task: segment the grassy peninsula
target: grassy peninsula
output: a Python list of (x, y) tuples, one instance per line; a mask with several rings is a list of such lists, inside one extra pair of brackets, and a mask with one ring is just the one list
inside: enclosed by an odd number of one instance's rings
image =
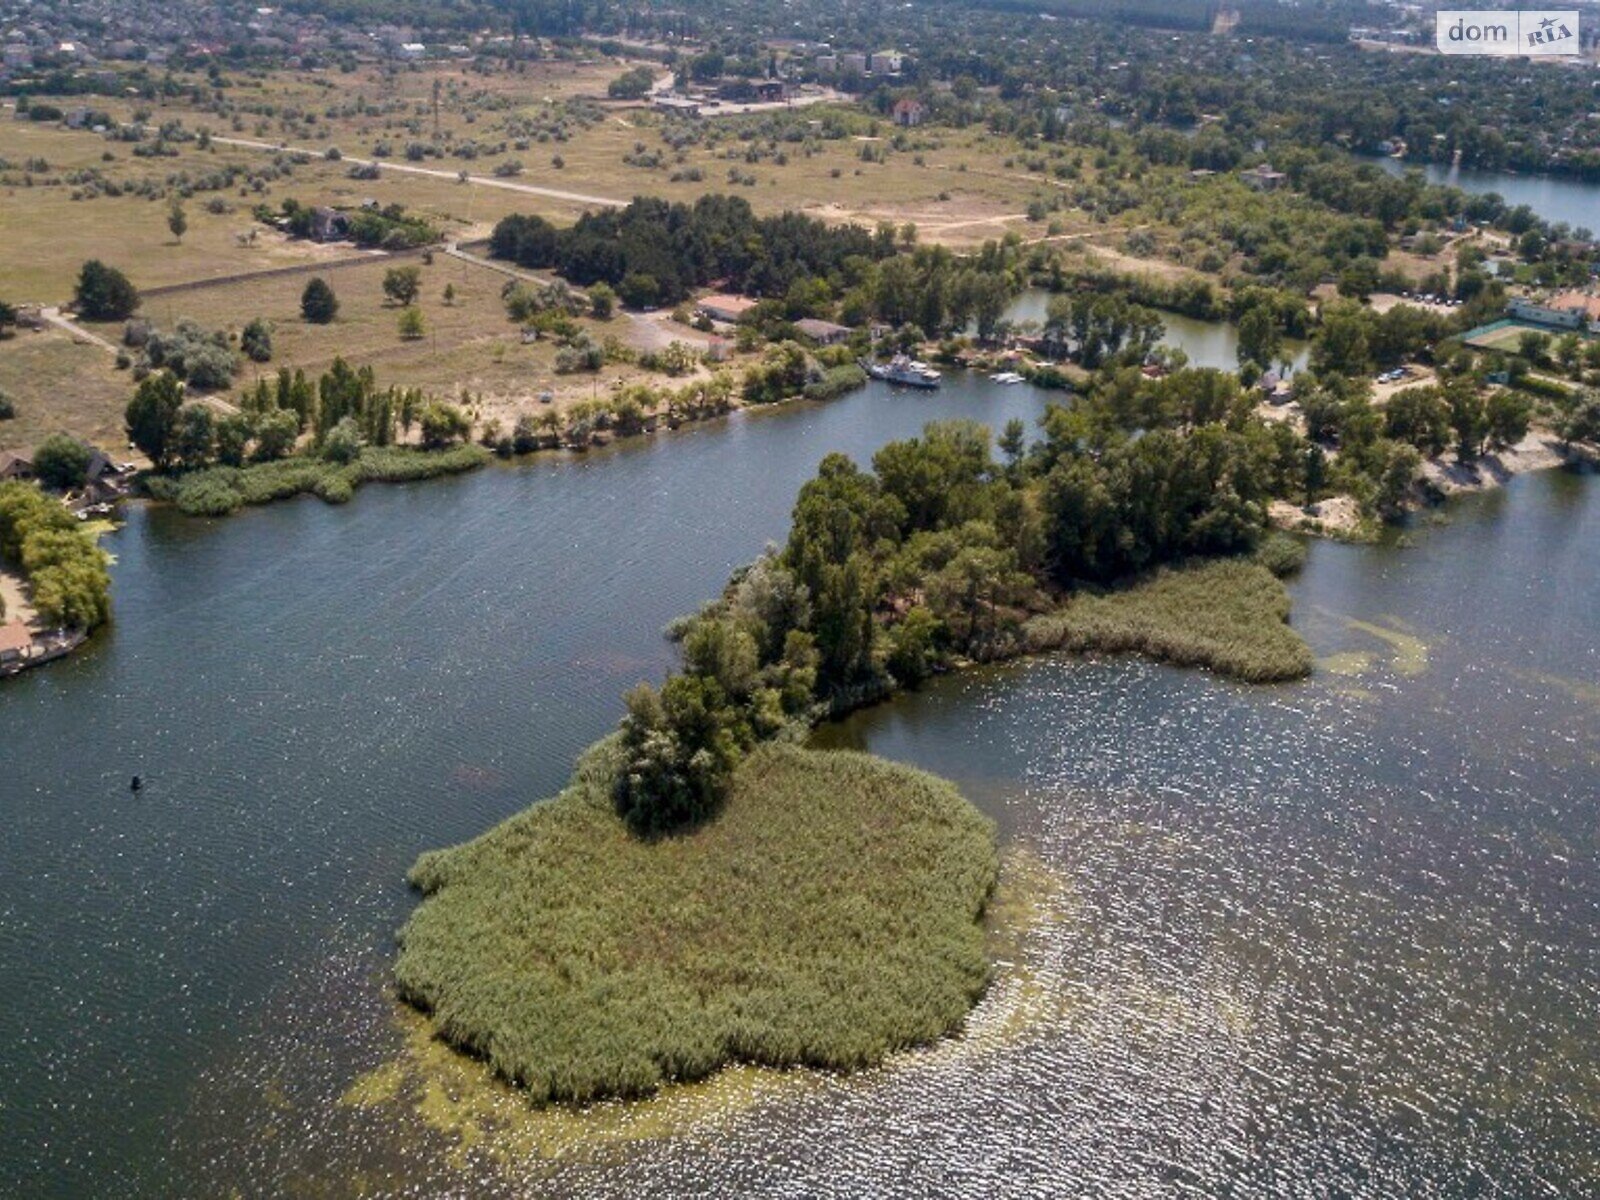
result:
[(1029, 654), (1054, 649), (1141, 653), (1156, 660), (1182, 666), (1202, 666), (1249, 683), (1277, 682), (1306, 676), (1312, 671), (1313, 657), (1307, 644), (1288, 624), (1290, 600), (1279, 579), (1262, 564), (1244, 560), (1219, 560), (1163, 569), (1131, 586), (1103, 593), (1082, 592), (1067, 601), (1058, 611), (1029, 620), (1023, 634)]
[(980, 920), (998, 872), (993, 827), (949, 785), (923, 773), (857, 754), (766, 743), (741, 760), (718, 818), (677, 836), (642, 838), (619, 815), (613, 796), (623, 757), (616, 738), (589, 750), (567, 789), (466, 845), (423, 856), (410, 877), (428, 896), (403, 931), (397, 974), (402, 995), (431, 1014), (442, 1037), (480, 1056), (539, 1101), (646, 1095), (667, 1082), (701, 1078), (731, 1061), (853, 1069), (874, 1064), (896, 1049), (928, 1041), (956, 1029), (988, 980)]

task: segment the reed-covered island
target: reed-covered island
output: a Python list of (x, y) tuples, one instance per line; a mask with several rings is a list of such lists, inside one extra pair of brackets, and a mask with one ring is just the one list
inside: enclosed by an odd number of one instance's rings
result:
[(740, 761), (719, 817), (677, 837), (640, 838), (619, 815), (613, 798), (623, 750), (612, 738), (587, 751), (567, 789), (465, 846), (426, 855), (411, 876), (429, 896), (405, 930), (397, 977), (404, 996), (431, 1011), (439, 1032), (542, 1101), (645, 1095), (667, 1082), (699, 1079), (730, 1061), (847, 1069), (873, 1065), (894, 1049), (933, 1040), (959, 1027), (989, 978), (980, 920), (998, 872), (993, 828), (950, 785), (923, 773), (858, 754), (767, 744)]
[(884, 446), (867, 472), (835, 453), (800, 491), (788, 540), (733, 576), (720, 597), (674, 627), (684, 666), (661, 686), (634, 688), (620, 730), (585, 753), (567, 789), (464, 846), (423, 856), (410, 877), (426, 897), (402, 933), (397, 985), (448, 1041), (480, 1057), (539, 1101), (645, 1095), (668, 1082), (700, 1078), (729, 1062), (857, 1068), (957, 1029), (987, 981), (981, 920), (998, 871), (992, 826), (947, 783), (867, 756), (806, 750), (795, 745), (816, 722), (961, 664), (1053, 649), (1132, 651), (1257, 682), (1298, 678), (1311, 670), (1309, 650), (1288, 625), (1288, 597), (1277, 576), (1299, 565), (1299, 544), (1265, 531), (1274, 446), (1220, 427), (1090, 439), (1081, 421), (1056, 410), (1031, 451), (1008, 429), (1004, 464), (992, 458), (988, 430), (969, 422), (929, 425), (921, 437)]

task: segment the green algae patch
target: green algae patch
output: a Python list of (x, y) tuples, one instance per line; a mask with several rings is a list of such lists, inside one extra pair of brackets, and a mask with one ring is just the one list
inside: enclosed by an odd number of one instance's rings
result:
[(826, 1077), (743, 1065), (730, 1066), (701, 1081), (668, 1087), (647, 1100), (615, 1100), (581, 1106), (556, 1103), (536, 1104), (479, 1060), (462, 1055), (437, 1037), (427, 1016), (402, 1005), (395, 1016), (402, 1042), (395, 1057), (354, 1080), (339, 1099), (341, 1107), (380, 1113), (386, 1122), (411, 1120), (449, 1140), (451, 1162), (465, 1170), (475, 1156), (519, 1172), (538, 1162), (606, 1161), (617, 1147), (670, 1137), (707, 1137), (769, 1098), (795, 1095), (797, 1089)]
[(1227, 559), (1198, 562), (1159, 570), (1128, 587), (1102, 593), (1079, 593), (1057, 611), (1027, 622), (1024, 648), (1030, 652), (1052, 649), (1137, 653), (1179, 666), (1200, 666), (1246, 682), (1261, 683), (1300, 679), (1313, 671), (1313, 655), (1304, 640), (1289, 625), (1290, 599), (1282, 582), (1263, 565), (1243, 560)]
[(647, 840), (634, 835), (616, 814), (612, 787), (619, 751), (609, 739), (585, 754), (568, 789), (461, 847), (423, 856), (410, 876), (426, 897), (403, 931), (396, 976), (401, 996), (425, 1013), (441, 1039), (483, 1060), (537, 1103), (648, 1096), (667, 1083), (699, 1080), (730, 1064), (858, 1070), (959, 1029), (990, 978), (981, 921), (998, 873), (993, 826), (950, 785), (924, 773), (855, 753), (770, 744), (757, 749), (738, 767), (725, 808), (715, 820), (685, 835)]
[(1374, 667), (1375, 655), (1364, 651), (1347, 651), (1334, 653), (1318, 659), (1316, 665), (1318, 669), (1327, 673), (1343, 677), (1352, 678), (1359, 677), (1369, 672)]
[(1410, 677), (1421, 675), (1427, 670), (1429, 659), (1428, 645), (1420, 638), (1404, 630), (1348, 617), (1347, 622), (1350, 628), (1388, 644), (1393, 652), (1390, 664), (1398, 674)]

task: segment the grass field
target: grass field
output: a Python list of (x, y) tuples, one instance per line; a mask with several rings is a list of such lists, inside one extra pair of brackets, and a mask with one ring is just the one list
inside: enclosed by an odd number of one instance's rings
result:
[(539, 1101), (648, 1094), (667, 1082), (698, 1079), (731, 1062), (859, 1069), (899, 1048), (932, 1040), (959, 1027), (989, 978), (980, 920), (998, 874), (993, 827), (947, 783), (913, 770), (856, 754), (766, 744), (740, 765), (724, 814), (693, 834), (651, 842), (635, 837), (616, 815), (611, 793), (616, 751), (610, 740), (588, 751), (567, 790), (460, 848), (424, 855), (411, 874), (427, 896), (404, 930), (396, 977), (403, 995), (429, 1013), (444, 1039), (483, 1058)]
[[(121, 186), (205, 175), (225, 166), (267, 168), (275, 154), (241, 146), (176, 142), (172, 158), (136, 159), (129, 145), (49, 124), (0, 119), (0, 155), (21, 179), (21, 164), (42, 158), (50, 169), (4, 190), (0, 234), (9, 250), (0, 290), (12, 302), (63, 301), (82, 260), (98, 256), (122, 268), (143, 288), (305, 261), (339, 250), (259, 234), (254, 246), (238, 241), (252, 227), (251, 206), (291, 196), (311, 204), (399, 203), (433, 217), (450, 236), (480, 233), (509, 212), (531, 212), (570, 222), (582, 206), (550, 197), (457, 182), (456, 171), (487, 178), (509, 158), (522, 162), (525, 173), (508, 181), (627, 200), (641, 193), (686, 201), (711, 190), (744, 194), (759, 210), (806, 209), (833, 220), (918, 222), (926, 239), (968, 245), (1019, 227), (1030, 198), (1053, 195), (1054, 185), (1014, 162), (1015, 145), (979, 130), (915, 129), (898, 152), (890, 146), (891, 125), (843, 108), (864, 132), (859, 138), (775, 143), (741, 137), (740, 129), (763, 128), (760, 117), (715, 119), (697, 126), (713, 143), (689, 145), (676, 155), (664, 143), (665, 118), (650, 110), (605, 104), (571, 126), (571, 139), (516, 145), (512, 124), (542, 118), (576, 96), (599, 97), (625, 63), (531, 64), (527, 74), (468, 76), (452, 66), (388, 74), (371, 68), (351, 75), (278, 73), (232, 76), (221, 111), (207, 111), (186, 100), (95, 99), (117, 121), (130, 121), (143, 103), (151, 126), (178, 119), (189, 130), (306, 149), (314, 156), (258, 190), (196, 193), (187, 204), (190, 228), (180, 247), (168, 233), (166, 200), (125, 195), (75, 199), (71, 173), (95, 169)], [(443, 178), (391, 170), (366, 181), (349, 178), (349, 164), (319, 157), (331, 145), (354, 157), (367, 157), (382, 140), (398, 155), (407, 142), (447, 139), (505, 149), (468, 159), (428, 157), (418, 165), (445, 173)], [(660, 165), (646, 168), (622, 161), (639, 146), (661, 155)], [(791, 115), (808, 130), (829, 112), (820, 105)], [(436, 135), (430, 97), (437, 80), (442, 98)], [(862, 161), (867, 145), (890, 152), (884, 163)], [(232, 211), (215, 215), (204, 208), (213, 197), (227, 201)], [(744, 161), (750, 145), (768, 151), (758, 162)], [(754, 183), (730, 182), (730, 168)], [(702, 180), (681, 177), (698, 168)]]
[[(0, 298), (14, 304), (67, 302), (83, 261), (96, 257), (122, 270), (144, 291), (356, 257), (355, 247), (292, 240), (253, 220), (252, 208), (293, 198), (307, 204), (397, 203), (431, 218), (447, 240), (479, 237), (509, 213), (534, 213), (565, 224), (582, 212), (578, 202), (455, 179), (458, 169), (492, 180), (496, 166), (515, 157), (525, 169), (509, 183), (625, 199), (645, 194), (687, 201), (712, 191), (743, 195), (763, 213), (799, 208), (832, 221), (917, 223), (922, 239), (967, 247), (1012, 230), (1042, 237), (1046, 228), (1024, 218), (1030, 200), (1056, 195), (1058, 185), (1026, 169), (1011, 142), (983, 131), (934, 128), (901, 131), (855, 107), (823, 105), (783, 113), (706, 120), (695, 126), (699, 140), (673, 151), (667, 117), (648, 109), (594, 101), (627, 63), (594, 61), (532, 63), (514, 73), (472, 75), (454, 66), (352, 72), (238, 72), (205, 108), (189, 99), (94, 98), (117, 121), (132, 121), (141, 105), (147, 128), (178, 120), (185, 129), (312, 150), (306, 161), (290, 162), (273, 151), (221, 143), (172, 142), (172, 157), (135, 158), (130, 144), (0, 113), (0, 236)], [(305, 326), (297, 311), (305, 276), (222, 282), (200, 291), (149, 296), (141, 314), (168, 328), (181, 316), (235, 332), (258, 315), (274, 322), (276, 353), (268, 372), (285, 363), (318, 373), (337, 355), (375, 368), (383, 381), (455, 396), (465, 389), (484, 398), (480, 415), (508, 423), (546, 391), (561, 405), (594, 397), (642, 374), (622, 364), (594, 376), (556, 377), (553, 345), (524, 345), (498, 305), (502, 276), (441, 256), (424, 273), (425, 338), (403, 342), (379, 289), (384, 263), (328, 272), (343, 309), (330, 327)], [(53, 333), (0, 343), (0, 387), (18, 398), (23, 418), (0, 425), (0, 446), (26, 446), (61, 428), (108, 446), (122, 444), (121, 414), (133, 382), (112, 370), (109, 357)], [(375, 181), (350, 178), (351, 163), (322, 157), (329, 145), (363, 158), (382, 140), (399, 156), (408, 142), (451, 140), (492, 148), (474, 158), (428, 157), (418, 164), (444, 177), (383, 169)], [(180, 243), (167, 228), (169, 190), (233, 166), (258, 175), (226, 190), (197, 190), (184, 202), (189, 226)], [(635, 340), (649, 332), (620, 319), (593, 332)], [(1059, 219), (1068, 231), (1109, 228), (1067, 212)], [(823, 121), (845, 121), (853, 136), (821, 137)], [(94, 171), (123, 192), (113, 197), (82, 178)], [(627, 164), (641, 146), (659, 159), (653, 167)], [(439, 298), (447, 281), (455, 286), (458, 303), (448, 308)], [(565, 121), (566, 141), (548, 134), (557, 115)], [(798, 133), (801, 141), (784, 140), (780, 125)], [(115, 342), (120, 326), (96, 330)]]
[(45, 332), (22, 331), (0, 342), (0, 391), (14, 399), (18, 414), (15, 419), (0, 421), (0, 449), (31, 448), (55, 432), (69, 432), (94, 442), (119, 459), (126, 457), (123, 412), (134, 385), (126, 372), (115, 371), (113, 357), (96, 345), (76, 344), (68, 334), (52, 330)]
[(1479, 335), (1463, 339), (1463, 344), (1478, 349), (1517, 353), (1521, 336), (1530, 331), (1543, 333), (1549, 335), (1550, 331), (1533, 325), (1512, 321)]

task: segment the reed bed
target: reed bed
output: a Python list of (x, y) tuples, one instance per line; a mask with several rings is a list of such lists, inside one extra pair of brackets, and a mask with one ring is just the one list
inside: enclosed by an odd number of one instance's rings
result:
[(1054, 613), (1031, 619), (1024, 628), (1024, 650), (1030, 654), (1052, 649), (1140, 653), (1173, 665), (1207, 667), (1225, 675), (1250, 683), (1279, 682), (1310, 675), (1314, 658), (1304, 640), (1288, 625), (1290, 599), (1282, 583), (1266, 566), (1247, 560), (1225, 559), (1164, 568), (1123, 589), (1100, 593), (1079, 593)]
[(402, 932), (397, 978), (402, 996), (429, 1014), (443, 1039), (482, 1058), (539, 1102), (643, 1096), (667, 1083), (701, 1078), (730, 1062), (845, 1069), (871, 1066), (896, 1049), (927, 1042), (958, 1029), (989, 978), (980, 921), (998, 872), (994, 828), (949, 784), (924, 773), (859, 754), (763, 744), (740, 765), (720, 818), (684, 836), (647, 840), (634, 835), (616, 814), (612, 792), (619, 751), (613, 737), (587, 751), (566, 790), (463, 846), (424, 855), (410, 877), (427, 896)]
[(490, 454), (477, 445), (462, 445), (437, 452), (400, 447), (368, 447), (354, 463), (340, 464), (307, 455), (241, 467), (211, 467), (183, 474), (149, 477), (144, 483), (153, 497), (175, 503), (183, 513), (194, 516), (224, 516), (245, 507), (310, 493), (330, 503), (346, 503), (363, 482), (406, 482), (471, 471), (489, 461)]

